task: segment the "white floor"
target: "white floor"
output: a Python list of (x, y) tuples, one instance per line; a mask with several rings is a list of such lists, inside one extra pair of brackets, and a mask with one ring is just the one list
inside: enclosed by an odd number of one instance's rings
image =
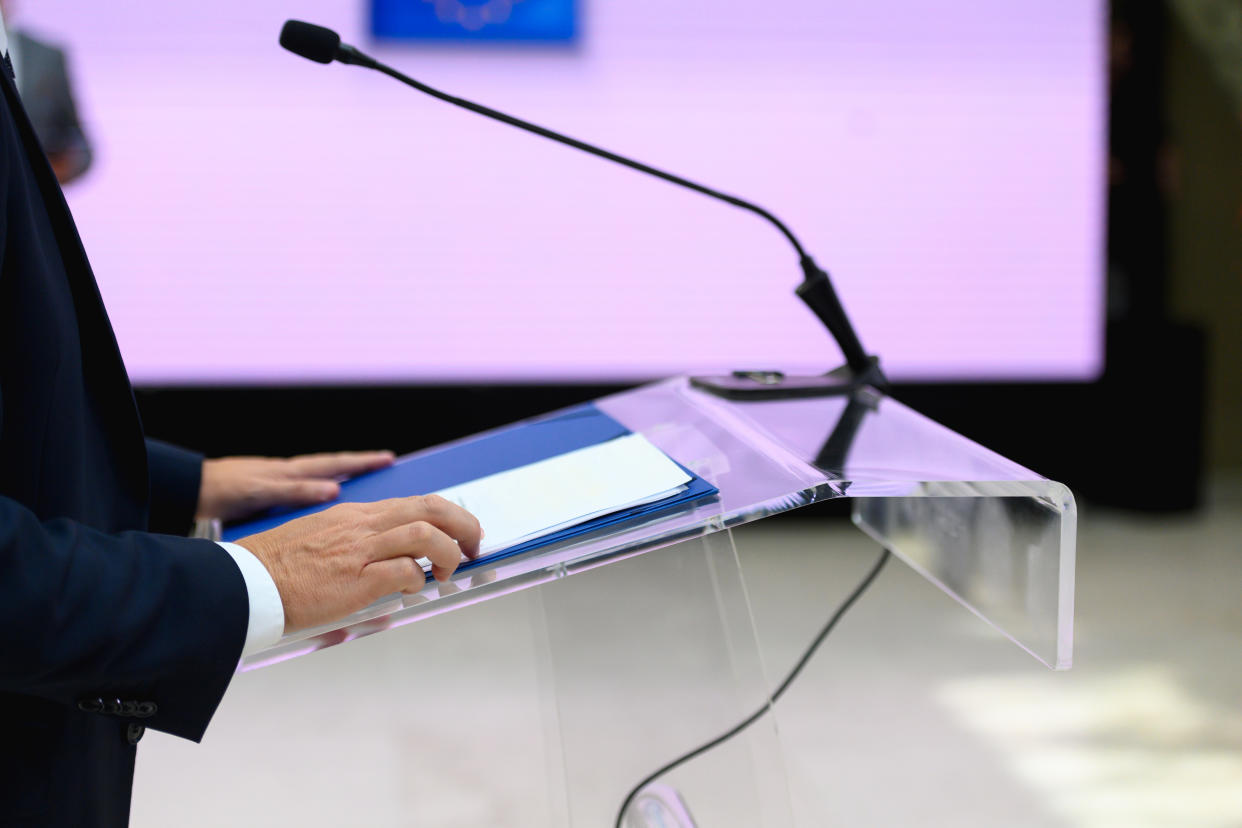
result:
[[(896, 560), (841, 625), (778, 707), (778, 723), (798, 826), (1079, 826), (1083, 828), (1219, 828), (1242, 826), (1242, 488), (1236, 480), (1215, 486), (1213, 506), (1198, 516), (1177, 518), (1119, 515), (1085, 508), (1080, 515), (1075, 668), (1066, 674), (1048, 671)], [(296, 825), (505, 826), (554, 824), (556, 815), (539, 781), (558, 769), (543, 732), (546, 673), (527, 626), (532, 597), (517, 594), (236, 678), (201, 746), (149, 731), (140, 748), (133, 812), (134, 826)], [(878, 552), (849, 526), (785, 520), (747, 539), (743, 563), (768, 668), (780, 675)], [(594, 688), (623, 732), (625, 711), (589, 662), (575, 681)], [(691, 802), (704, 826), (746, 824)], [(589, 642), (602, 633), (585, 624), (561, 634)], [(705, 757), (694, 773), (709, 777), (717, 757)], [(674, 726), (668, 743), (690, 746)], [(648, 745), (659, 756), (669, 755), (666, 745)]]

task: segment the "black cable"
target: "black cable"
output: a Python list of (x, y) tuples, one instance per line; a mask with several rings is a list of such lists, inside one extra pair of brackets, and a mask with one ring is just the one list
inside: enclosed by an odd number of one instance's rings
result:
[(890, 550), (885, 548), (871, 570), (837, 609), (790, 672), (761, 708), (725, 733), (680, 756), (647, 776), (630, 790), (618, 812), (614, 828), (622, 828), (625, 814), (635, 798), (646, 786), (668, 772), (730, 739), (762, 717), (780, 698), (800, 673), (828, 635), (843, 616), (871, 585), (878, 576), (891, 556)]

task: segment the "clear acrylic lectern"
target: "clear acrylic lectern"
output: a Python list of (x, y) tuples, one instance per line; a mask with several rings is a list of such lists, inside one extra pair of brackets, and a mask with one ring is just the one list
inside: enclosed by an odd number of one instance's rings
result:
[[(392, 596), (333, 626), (303, 631), (244, 661), (243, 672), (523, 590), (539, 689), (536, 715), (543, 723), (548, 805), (537, 817), (515, 816), (508, 824), (613, 825), (619, 803), (633, 785), (658, 766), (730, 727), (766, 703), (774, 679), (763, 670), (733, 528), (828, 498), (851, 498), (857, 526), (1047, 666), (1062, 670), (1071, 664), (1076, 514), (1070, 491), (921, 416), (893, 399), (866, 387), (849, 396), (755, 402), (730, 401), (698, 390), (682, 377), (596, 400), (598, 408), (719, 488), (719, 496), (643, 522), (616, 527), (457, 574), (446, 584), (430, 584), (417, 596)], [(649, 786), (624, 816), (628, 826), (779, 826), (793, 823), (777, 733), (768, 716), (740, 736)]]

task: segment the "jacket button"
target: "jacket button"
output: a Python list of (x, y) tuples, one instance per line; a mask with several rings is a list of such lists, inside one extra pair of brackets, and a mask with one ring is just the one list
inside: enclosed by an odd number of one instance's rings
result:
[(145, 732), (145, 726), (135, 723), (131, 723), (127, 725), (126, 734), (126, 738), (129, 745), (136, 745), (142, 737)]
[(100, 698), (82, 699), (77, 702), (78, 709), (85, 712), (100, 712), (103, 708), (103, 700)]
[(134, 716), (138, 718), (148, 718), (152, 716), (158, 711), (158, 707), (156, 703), (149, 701), (138, 702)]

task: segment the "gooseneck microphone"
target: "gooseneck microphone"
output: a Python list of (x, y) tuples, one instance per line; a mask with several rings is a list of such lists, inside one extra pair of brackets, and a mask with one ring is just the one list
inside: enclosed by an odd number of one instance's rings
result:
[(374, 69), (426, 94), (445, 102), (708, 196), (761, 216), (779, 230), (792, 245), (798, 255), (805, 279), (795, 291), (830, 331), (846, 358), (846, 366), (823, 377), (787, 379), (778, 372), (735, 372), (733, 377), (695, 378), (695, 385), (723, 396), (745, 399), (797, 396), (815, 396), (844, 393), (862, 383), (884, 388), (887, 384), (876, 357), (867, 355), (826, 273), (815, 262), (789, 228), (773, 214), (758, 205), (482, 105), (450, 95), (420, 82), (364, 54), (351, 45), (341, 43), (340, 36), (330, 29), (300, 21), (288, 20), (280, 33), (280, 45), (291, 52), (321, 64), (337, 62)]

